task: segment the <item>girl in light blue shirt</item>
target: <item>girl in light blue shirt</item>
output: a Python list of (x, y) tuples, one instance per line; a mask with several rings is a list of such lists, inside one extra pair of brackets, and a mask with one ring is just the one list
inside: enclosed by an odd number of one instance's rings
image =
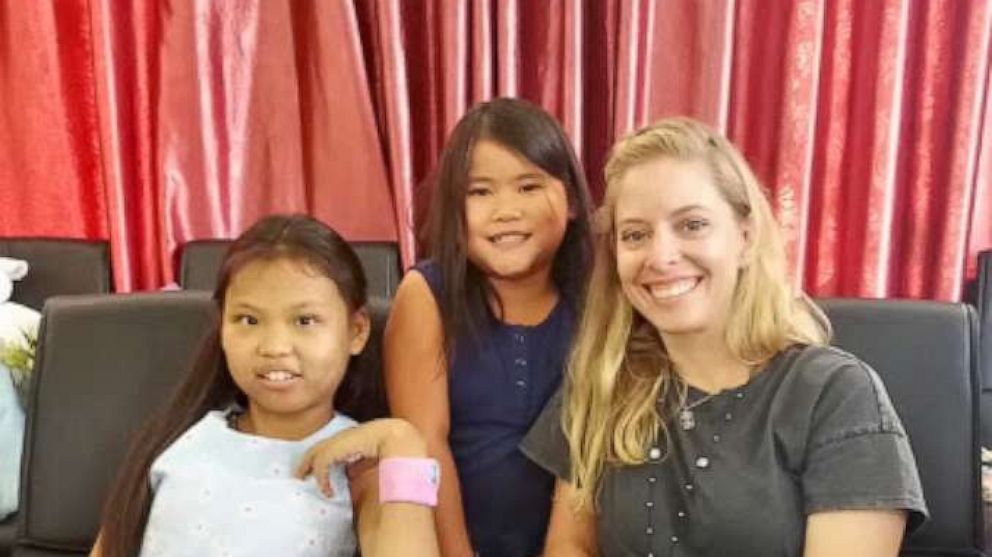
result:
[[(354, 420), (380, 415), (378, 380), (349, 367), (350, 358), (362, 351), (371, 330), (365, 307), (366, 282), (356, 255), (344, 240), (324, 224), (307, 216), (272, 216), (259, 221), (232, 244), (223, 264), (214, 298), (220, 313), (219, 327), (210, 334), (194, 367), (167, 408), (151, 420), (134, 444), (106, 504), (101, 531), (90, 557), (159, 556), (352, 556), (359, 545), (364, 556), (437, 556), (438, 552), (428, 504), (398, 504), (379, 493), (375, 461), (422, 464), (426, 445), (411, 425), (399, 420), (373, 420), (360, 425)], [(437, 476), (426, 479), (436, 487)]]

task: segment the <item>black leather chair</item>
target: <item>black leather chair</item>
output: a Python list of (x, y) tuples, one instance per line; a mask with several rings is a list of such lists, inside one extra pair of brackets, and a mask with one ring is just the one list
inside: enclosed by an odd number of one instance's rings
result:
[[(111, 272), (108, 243), (104, 241), (94, 241), (69, 239), (14, 237), (0, 238), (0, 256), (26, 260), (29, 265), (28, 275), (23, 279), (15, 282), (11, 298), (15, 302), (41, 311), (46, 299), (57, 295), (106, 293), (111, 291)], [(16, 517), (12, 516), (0, 522), (0, 557), (7, 557), (13, 544)]]
[(903, 555), (981, 555), (984, 548), (979, 455), (979, 376), (977, 364), (977, 316), (969, 305), (911, 301), (833, 299), (818, 301), (834, 323), (836, 345), (860, 357), (879, 373), (906, 428), (918, 465), (931, 519), (905, 541)]
[(102, 499), (133, 434), (144, 418), (167, 398), (190, 363), (202, 335), (214, 317), (213, 305), (206, 293), (159, 293), (106, 296), (53, 297), (45, 307), (41, 331), (22, 465), (21, 504), (13, 556), (86, 555), (97, 531)]
[(108, 242), (102, 241), (42, 238), (0, 238), (0, 256), (26, 260), (30, 267), (28, 274), (23, 280), (14, 283), (12, 300), (41, 311), (47, 297), (58, 295), (107, 293), (111, 291), (111, 271)]
[[(32, 405), (29, 412), (22, 470), (21, 505), (13, 557), (48, 557), (87, 554), (97, 533), (102, 502), (134, 432), (154, 409), (166, 401), (191, 362), (201, 338), (216, 314), (212, 302), (206, 292), (172, 292), (162, 293), (52, 298), (44, 312)], [(389, 309), (388, 300), (372, 299), (369, 303), (374, 328), (369, 344), (353, 365), (366, 366), (379, 381), (381, 335)], [(385, 414), (385, 398), (379, 397), (358, 420)]]
[[(178, 282), (182, 288), (192, 290), (213, 290), (222, 260), (231, 242), (230, 240), (196, 240), (186, 243), (182, 249)], [(400, 260), (397, 244), (390, 242), (350, 242), (362, 263), (367, 278), (369, 295), (391, 299), (397, 289), (402, 273)]]
[(992, 448), (992, 249), (980, 253), (978, 257), (978, 269), (974, 295), (974, 303), (978, 311), (980, 326), (979, 358), (982, 382), (981, 410), (982, 414), (982, 442), (985, 447)]

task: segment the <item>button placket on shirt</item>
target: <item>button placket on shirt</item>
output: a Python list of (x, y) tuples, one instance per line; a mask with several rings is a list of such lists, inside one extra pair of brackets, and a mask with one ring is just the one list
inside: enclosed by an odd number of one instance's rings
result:
[(526, 399), (526, 393), (529, 383), (529, 363), (527, 357), (527, 339), (525, 333), (521, 331), (514, 331), (512, 334), (513, 355), (511, 376), (515, 387)]
[[(655, 471), (651, 471), (647, 479), (649, 486), (649, 498), (645, 504), (648, 514), (646, 532), (649, 548), (654, 547), (653, 538), (655, 532), (653, 510), (654, 512), (654, 488), (657, 484), (658, 478)], [(745, 399), (744, 391), (737, 391), (732, 395), (730, 408), (724, 414), (721, 422), (716, 423), (718, 430), (713, 432), (709, 438), (713, 444), (718, 444), (722, 441), (721, 433), (722, 429), (728, 426), (735, 418), (734, 412), (736, 403)], [(710, 456), (700, 453), (693, 460), (693, 465), (697, 472), (691, 474), (690, 479), (682, 485), (683, 491), (689, 496), (694, 495), (697, 473), (710, 470), (713, 462)], [(678, 519), (675, 523), (675, 532), (667, 539), (671, 546), (678, 545), (681, 540), (680, 536), (689, 526), (689, 515), (686, 509), (678, 509), (675, 514)], [(653, 468), (657, 466), (660, 460), (661, 450), (657, 447), (650, 447), (647, 459), (651, 462)], [(650, 548), (645, 557), (654, 557), (655, 553)]]
[(645, 533), (648, 550), (645, 557), (656, 557), (650, 548), (654, 547), (653, 538), (655, 534), (654, 521), (654, 500), (656, 496), (656, 490), (658, 483), (658, 478), (656, 474), (656, 468), (661, 458), (661, 450), (657, 447), (650, 447), (648, 454), (648, 459), (651, 464), (648, 476), (646, 480), (648, 484), (648, 498), (645, 504), (647, 515), (647, 525), (645, 529)]

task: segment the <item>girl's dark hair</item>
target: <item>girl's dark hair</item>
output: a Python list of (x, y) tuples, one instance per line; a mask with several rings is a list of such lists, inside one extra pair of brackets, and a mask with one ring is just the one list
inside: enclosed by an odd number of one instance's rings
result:
[(563, 296), (577, 311), (592, 258), (592, 244), (589, 195), (586, 179), (569, 139), (555, 119), (538, 106), (519, 99), (499, 98), (473, 107), (461, 119), (452, 132), (443, 150), (435, 175), (434, 189), (428, 221), (430, 255), (440, 267), (443, 289), (438, 305), (442, 320), (445, 351), (450, 357), (457, 338), (475, 337), (484, 323), (483, 319), (491, 314), (487, 300), (495, 299), (499, 308), (499, 299), (480, 270), (467, 259), (465, 203), (474, 146), (481, 140), (491, 140), (517, 153), (564, 184), (571, 214), (562, 243), (555, 256), (552, 267), (552, 277)]
[[(153, 461), (182, 434), (211, 410), (224, 408), (236, 402), (245, 406), (248, 400), (232, 380), (221, 346), (219, 323), (215, 322), (205, 336), (193, 365), (168, 404), (151, 417), (135, 437), (104, 507), (100, 545), (102, 557), (133, 557), (139, 553), (152, 498), (148, 476)], [(225, 297), (230, 281), (242, 268), (255, 261), (289, 259), (305, 264), (333, 281), (350, 311), (354, 312), (366, 307), (366, 280), (360, 261), (351, 247), (336, 232), (320, 221), (304, 215), (275, 215), (261, 219), (234, 241), (223, 260), (213, 298), (219, 312), (223, 311)], [(333, 403), (335, 408), (360, 421), (385, 415), (385, 398), (378, 370), (356, 364), (353, 358), (336, 392)]]

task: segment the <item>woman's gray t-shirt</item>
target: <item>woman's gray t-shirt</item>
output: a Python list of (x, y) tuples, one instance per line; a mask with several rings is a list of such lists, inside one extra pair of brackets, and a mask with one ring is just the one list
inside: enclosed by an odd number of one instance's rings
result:
[[(830, 346), (796, 346), (777, 355), (747, 384), (703, 400), (705, 393), (690, 388), (688, 405), (694, 404), (692, 423), (670, 424), (670, 447), (652, 447), (642, 465), (608, 465), (601, 478), (596, 528), (602, 557), (655, 556), (802, 556), (806, 517), (815, 512), (844, 509), (904, 509), (910, 512), (909, 527), (914, 528), (925, 518), (927, 512), (913, 455), (902, 425), (877, 374), (854, 356)], [(550, 402), (521, 445), (522, 450), (538, 464), (567, 481), (570, 469), (567, 441), (561, 429), (561, 391)]]

